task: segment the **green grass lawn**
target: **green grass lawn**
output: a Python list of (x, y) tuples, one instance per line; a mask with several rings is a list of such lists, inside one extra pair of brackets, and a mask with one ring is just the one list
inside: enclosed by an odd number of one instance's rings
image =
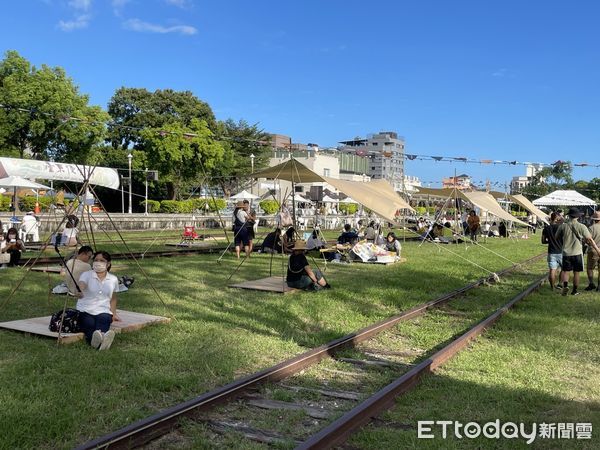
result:
[[(140, 419), (160, 409), (188, 399), (240, 376), (265, 367), (463, 285), (487, 274), (481, 267), (494, 272), (511, 264), (506, 260), (520, 261), (545, 250), (537, 241), (491, 241), (485, 246), (507, 259), (474, 246), (447, 246), (443, 249), (427, 244), (407, 242), (402, 251), (407, 263), (392, 266), (348, 265), (329, 265), (326, 274), (334, 288), (328, 291), (282, 295), (229, 289), (227, 279), (239, 262), (229, 254), (217, 265), (218, 255), (144, 259), (143, 264), (166, 307), (132, 262), (122, 261), (118, 273), (137, 277), (132, 290), (119, 296), (119, 308), (148, 313), (175, 316), (174, 322), (118, 336), (110, 351), (99, 353), (80, 343), (57, 347), (56, 341), (0, 330), (0, 425), (0, 448), (67, 448)], [(478, 387), (484, 390), (487, 385), (502, 398), (509, 399), (528, 389), (521, 386), (511, 389), (500, 360), (493, 353), (501, 351), (533, 357), (539, 350), (552, 354), (558, 347), (547, 333), (548, 342), (537, 334), (543, 326), (521, 329), (517, 322), (506, 345), (493, 339), (491, 347), (482, 347), (482, 356), (489, 360), (488, 371), (492, 375), (498, 363), (496, 382), (505, 383), (496, 389), (490, 381)], [(12, 320), (49, 314), (61, 308), (65, 298), (48, 296), (48, 288), (59, 282), (58, 276), (29, 272), (25, 282), (11, 301), (0, 310), (0, 320)], [(563, 315), (556, 313), (562, 325), (556, 338), (567, 344), (571, 340), (597, 346), (600, 333), (593, 326), (597, 316), (580, 317), (565, 305)], [(269, 276), (269, 255), (253, 255), (232, 278), (232, 282)], [(0, 299), (5, 299), (22, 274), (21, 268), (1, 271)], [(551, 380), (567, 374), (560, 372), (537, 377), (550, 399), (569, 395)], [(549, 310), (539, 308), (528, 311), (526, 306), (517, 310), (529, 323), (544, 320), (553, 324)], [(451, 375), (440, 372), (425, 383), (447, 381), (438, 398), (454, 395)], [(571, 353), (557, 352), (555, 368), (576, 364)], [(580, 388), (589, 395), (588, 402), (597, 404), (600, 394), (591, 386)], [(287, 262), (276, 256), (273, 261), (273, 273), (282, 273)], [(533, 273), (544, 273), (544, 263), (525, 269)], [(465, 379), (463, 388), (478, 386), (479, 379)], [(588, 296), (580, 296), (574, 304), (592, 302)], [(467, 378), (482, 374), (470, 374), (468, 365), (461, 370)], [(577, 373), (575, 365), (567, 377), (574, 378)], [(478, 266), (465, 262), (461, 257), (475, 261)], [(449, 254), (445, 248), (455, 251), (458, 256)], [(542, 360), (534, 358), (533, 363), (542, 364)]]

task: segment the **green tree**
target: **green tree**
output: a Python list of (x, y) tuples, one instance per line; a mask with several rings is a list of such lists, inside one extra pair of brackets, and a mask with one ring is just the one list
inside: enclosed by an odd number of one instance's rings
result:
[[(249, 125), (244, 119), (237, 122), (231, 119), (218, 123), (218, 133), (224, 149), (224, 160), (211, 172), (219, 181), (224, 194), (227, 197), (233, 194), (233, 190), (237, 188), (240, 180), (244, 178), (250, 182), (248, 176), (252, 171), (252, 164), (255, 171), (266, 166), (270, 155), (270, 135), (259, 128), (257, 124)], [(255, 155), (252, 162), (251, 155)]]
[(529, 185), (523, 189), (523, 193), (527, 196), (534, 198), (545, 195), (555, 190), (573, 187), (572, 168), (571, 162), (567, 161), (558, 161), (554, 164), (543, 168), (534, 176)]
[(108, 126), (108, 140), (114, 148), (128, 149), (132, 147), (139, 150), (145, 150), (145, 143), (139, 130), (145, 128), (159, 128), (171, 123), (178, 123), (188, 128), (194, 119), (205, 121), (208, 129), (214, 132), (216, 128), (216, 120), (210, 106), (196, 97), (190, 91), (158, 90), (151, 92), (143, 88), (132, 88), (122, 87), (115, 92), (108, 105), (108, 112), (112, 118), (113, 123)]
[(223, 159), (224, 151), (221, 143), (215, 140), (205, 121), (197, 119), (192, 119), (188, 128), (177, 122), (166, 124), (159, 128), (145, 128), (140, 132), (140, 136), (144, 143), (144, 151), (138, 151), (134, 153), (134, 161), (138, 160), (150, 167), (159, 171), (162, 180), (166, 183), (168, 199), (176, 200), (184, 188), (202, 176), (204, 171), (208, 172), (214, 169)]
[(105, 138), (105, 123), (109, 116), (98, 107), (88, 105), (89, 97), (79, 93), (78, 88), (60, 67), (51, 68), (43, 64), (40, 69), (33, 66), (15, 51), (8, 51), (0, 64), (0, 102), (3, 106), (0, 110), (0, 152), (5, 155), (23, 157), (30, 152), (35, 159), (50, 159), (68, 162), (85, 162), (91, 150)]

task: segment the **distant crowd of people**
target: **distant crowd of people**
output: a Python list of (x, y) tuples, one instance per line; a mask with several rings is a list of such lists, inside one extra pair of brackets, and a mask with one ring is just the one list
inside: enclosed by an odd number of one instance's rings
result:
[[(545, 226), (542, 232), (542, 243), (548, 245), (547, 261), (549, 270), (548, 279), (551, 289), (559, 289), (564, 297), (569, 293), (569, 280), (573, 271), (573, 280), (571, 295), (579, 295), (580, 274), (584, 271), (584, 253), (586, 257), (586, 262), (588, 285), (584, 290), (588, 291), (599, 290), (600, 282), (600, 271), (596, 284), (594, 278), (594, 271), (599, 270), (600, 250), (600, 211), (596, 211), (590, 218), (591, 222), (589, 227), (579, 221), (584, 214), (576, 208), (569, 208), (566, 219), (560, 210), (552, 213), (550, 217), (550, 224)], [(561, 278), (557, 285), (557, 277)]]

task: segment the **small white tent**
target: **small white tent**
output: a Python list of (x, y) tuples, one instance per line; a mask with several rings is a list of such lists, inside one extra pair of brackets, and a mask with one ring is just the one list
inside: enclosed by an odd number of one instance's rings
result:
[(574, 190), (556, 190), (556, 191), (537, 199), (532, 202), (535, 206), (590, 206), (595, 207), (597, 203)]

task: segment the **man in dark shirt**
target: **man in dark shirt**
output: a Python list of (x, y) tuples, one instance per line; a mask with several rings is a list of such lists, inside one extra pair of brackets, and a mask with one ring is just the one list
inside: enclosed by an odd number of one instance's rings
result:
[(353, 244), (357, 241), (359, 240), (359, 236), (356, 232), (351, 229), (351, 225), (349, 224), (345, 224), (344, 227), (344, 231), (338, 238), (338, 243), (341, 244)]
[(557, 270), (562, 267), (562, 239), (558, 240), (555, 236), (559, 226), (562, 222), (562, 216), (555, 212), (553, 212), (550, 217), (550, 224), (545, 226), (542, 233), (542, 244), (548, 244), (548, 252), (547, 259), (549, 271), (548, 278), (552, 291), (556, 286)]
[(306, 243), (301, 240), (297, 240), (294, 245), (293, 251), (289, 258), (287, 275), (286, 280), (288, 286), (294, 288), (308, 290), (319, 290), (323, 288), (330, 288), (329, 284), (322, 275), (319, 270), (312, 270), (305, 255)]

